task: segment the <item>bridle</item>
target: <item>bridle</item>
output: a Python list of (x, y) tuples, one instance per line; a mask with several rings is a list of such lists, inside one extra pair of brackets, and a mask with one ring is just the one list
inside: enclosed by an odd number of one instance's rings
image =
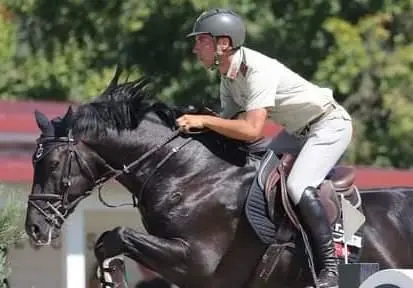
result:
[[(162, 142), (143, 154), (136, 160), (122, 167), (122, 169), (116, 169), (107, 163), (105, 165), (109, 170), (97, 179), (89, 165), (81, 156), (76, 145), (77, 141), (72, 135), (70, 130), (67, 137), (50, 137), (41, 136), (37, 141), (37, 150), (34, 156), (34, 164), (36, 165), (44, 156), (62, 145), (66, 146), (66, 154), (63, 171), (64, 175), (61, 179), (60, 187), (63, 193), (55, 194), (50, 193), (44, 194), (30, 194), (28, 204), (32, 206), (42, 214), (50, 226), (48, 241), (45, 243), (37, 243), (40, 245), (49, 245), (51, 241), (52, 228), (60, 229), (71, 210), (82, 200), (92, 194), (95, 189), (98, 189), (99, 195), (99, 199), (105, 206), (113, 208), (127, 205), (138, 206), (138, 202), (143, 196), (146, 185), (157, 170), (163, 166), (170, 158), (192, 140), (192, 137), (186, 138), (179, 137), (181, 130), (174, 130), (171, 135)], [(157, 151), (177, 138), (182, 139), (178, 145), (172, 148), (147, 176), (137, 194), (132, 194), (132, 204), (128, 203), (117, 205), (109, 205), (103, 198), (101, 194), (101, 189), (105, 183), (122, 175), (129, 174)], [(73, 159), (76, 160), (82, 173), (90, 180), (91, 188), (75, 199), (70, 202), (68, 198), (70, 189), (72, 184), (71, 177), (71, 170)], [(36, 203), (39, 201), (45, 202), (46, 206), (43, 208)], [(54, 145), (44, 153), (44, 145)]]
[[(44, 216), (46, 221), (53, 227), (60, 229), (70, 210), (80, 201), (90, 194), (87, 192), (73, 201), (69, 202), (68, 195), (69, 190), (72, 184), (71, 173), (72, 163), (75, 158), (82, 170), (87, 172), (85, 173), (92, 183), (95, 179), (93, 174), (86, 162), (80, 156), (75, 145), (76, 141), (70, 134), (66, 137), (59, 137), (41, 136), (37, 141), (37, 149), (34, 156), (33, 162), (35, 165), (40, 161), (48, 154), (57, 148), (65, 145), (67, 153), (64, 162), (64, 171), (65, 175), (61, 178), (61, 182), (59, 186), (62, 192), (61, 194), (44, 193), (40, 194), (30, 194), (29, 197), (28, 204), (33, 206), (37, 210)], [(45, 201), (46, 206), (43, 208), (36, 203), (39, 201)], [(52, 145), (53, 147), (45, 151), (45, 146)], [(49, 231), (49, 241), (50, 243), (51, 228)]]

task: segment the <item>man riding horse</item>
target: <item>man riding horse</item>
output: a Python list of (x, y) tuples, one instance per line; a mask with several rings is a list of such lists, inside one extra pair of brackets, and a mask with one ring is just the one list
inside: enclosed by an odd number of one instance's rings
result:
[[(319, 287), (338, 287), (338, 275), (337, 262), (331, 228), (324, 209), (318, 197), (316, 188), (320, 185), (348, 147), (352, 136), (352, 120), (346, 110), (335, 101), (331, 90), (312, 84), (277, 60), (244, 46), (246, 35), (246, 29), (242, 18), (231, 10), (223, 9), (212, 9), (201, 14), (196, 21), (188, 37), (195, 37), (194, 52), (199, 60), (206, 68), (217, 69), (221, 73), (220, 94), (222, 109), (220, 117), (208, 115), (192, 115), (186, 114), (177, 119), (177, 123), (182, 130), (187, 131), (192, 128), (207, 128), (231, 138), (252, 143), (261, 137), (267, 116), (286, 128), (270, 142), (269, 147), (278, 154), (287, 152), (297, 156), (287, 181), (287, 187), (290, 198), (297, 207), (306, 231), (310, 237), (315, 255), (322, 268), (318, 276)], [(238, 113), (238, 117), (232, 117)]]

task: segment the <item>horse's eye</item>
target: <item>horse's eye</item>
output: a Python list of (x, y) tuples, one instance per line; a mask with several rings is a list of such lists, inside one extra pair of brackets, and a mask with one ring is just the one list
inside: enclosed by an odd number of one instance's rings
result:
[(50, 167), (49, 165), (50, 170), (53, 170), (57, 168), (59, 164), (59, 161), (57, 160), (52, 160), (50, 163)]

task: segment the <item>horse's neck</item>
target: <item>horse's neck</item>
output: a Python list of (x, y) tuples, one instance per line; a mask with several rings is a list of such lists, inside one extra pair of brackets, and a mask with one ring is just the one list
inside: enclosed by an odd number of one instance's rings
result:
[[(99, 155), (111, 166), (116, 169), (121, 169), (137, 160), (146, 152), (158, 145), (162, 145), (173, 133), (172, 129), (153, 119), (143, 120), (136, 130), (120, 132), (110, 131), (107, 137), (98, 143), (96, 148)], [(245, 153), (241, 152), (235, 152), (239, 149), (224, 149), (220, 148), (220, 144), (214, 144), (211, 146), (200, 141), (192, 141), (189, 146), (184, 147), (190, 147), (185, 153), (179, 151), (179, 157), (175, 159), (173, 164), (177, 167), (191, 167), (191, 173), (201, 173), (203, 169), (211, 166), (210, 163), (219, 163), (220, 167), (225, 170), (225, 167), (233, 169), (237, 165), (241, 170), (248, 171), (251, 169), (251, 164), (245, 157)], [(164, 160), (167, 154), (186, 141), (179, 137), (179, 139), (173, 141), (169, 144), (161, 148), (152, 154), (141, 163), (131, 169), (131, 174), (122, 177), (117, 180), (134, 194), (137, 186), (138, 188), (145, 179), (145, 175), (150, 174), (155, 168), (157, 164)], [(198, 156), (199, 161), (194, 161), (194, 154)], [(213, 140), (208, 142), (216, 143)]]
[(148, 132), (142, 129), (136, 129), (138, 130), (116, 132), (114, 131), (109, 131), (107, 137), (104, 138), (95, 143), (95, 148), (99, 153), (103, 159), (117, 167), (121, 167), (133, 161), (152, 147), (156, 145), (156, 140), (149, 137)]
[[(117, 131), (109, 130), (106, 136), (98, 140), (93, 140), (92, 148), (108, 165), (115, 169), (121, 169), (124, 167), (129, 165), (141, 157), (143, 154), (162, 142), (172, 133), (170, 128), (154, 123), (142, 123), (137, 129), (133, 130)], [(139, 169), (142, 164), (145, 165), (152, 160), (151, 159), (156, 158), (156, 151), (154, 154), (134, 168)]]

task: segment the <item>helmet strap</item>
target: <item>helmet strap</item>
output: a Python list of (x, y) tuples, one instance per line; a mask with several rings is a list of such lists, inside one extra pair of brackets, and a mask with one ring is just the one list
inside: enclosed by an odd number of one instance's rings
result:
[(214, 63), (212, 67), (210, 68), (214, 69), (218, 69), (219, 66), (221, 62), (221, 56), (217, 53), (215, 53), (214, 58)]
[(216, 53), (215, 51), (214, 59), (214, 63), (211, 67), (211, 68), (209, 69), (214, 70), (218, 69), (221, 62), (222, 54), (223, 54), (222, 51), (218, 51), (217, 40), (216, 36), (215, 38), (214, 36), (215, 49)]

